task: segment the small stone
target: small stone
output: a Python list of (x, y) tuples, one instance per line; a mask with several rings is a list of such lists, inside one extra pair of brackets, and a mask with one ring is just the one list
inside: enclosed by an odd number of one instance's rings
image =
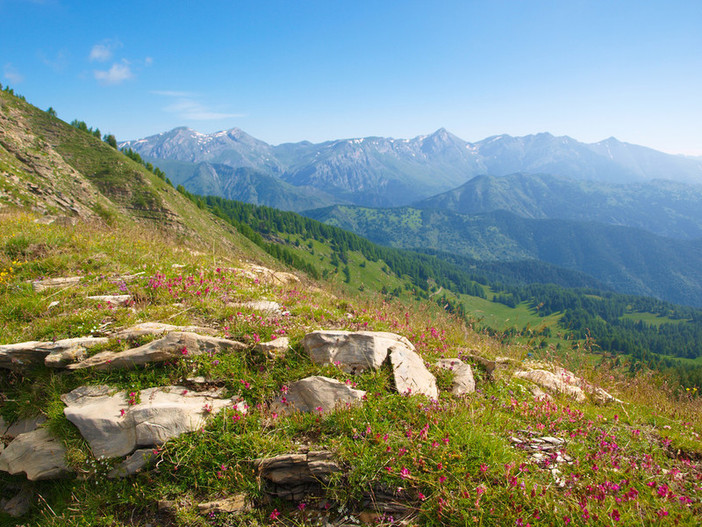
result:
[(14, 497), (6, 501), (2, 506), (4, 512), (15, 518), (19, 518), (27, 513), (35, 500), (35, 495), (33, 490), (29, 488), (24, 488), (17, 493)]
[(155, 456), (154, 455), (153, 449), (138, 449), (117, 466), (108, 473), (107, 477), (111, 479), (122, 478), (133, 475), (141, 471), (145, 467), (152, 463)]
[(284, 358), (285, 354), (289, 347), (289, 339), (286, 337), (282, 337), (271, 341), (263, 343), (259, 343), (255, 346), (255, 350), (265, 354), (269, 359), (279, 359)]
[(132, 295), (99, 295), (97, 296), (87, 296), (88, 300), (99, 302), (103, 302), (109, 304), (122, 307), (127, 306), (132, 300)]
[(449, 370), (453, 372), (453, 380), (451, 392), (455, 395), (460, 396), (475, 392), (475, 382), (471, 367), (460, 360), (456, 358), (450, 358), (448, 359), (441, 359), (437, 361), (436, 366), (443, 369)]

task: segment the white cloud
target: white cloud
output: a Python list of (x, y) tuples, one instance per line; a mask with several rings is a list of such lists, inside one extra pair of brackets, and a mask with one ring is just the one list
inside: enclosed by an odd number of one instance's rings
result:
[(215, 111), (200, 102), (196, 99), (197, 95), (189, 92), (166, 90), (161, 91), (152, 91), (151, 93), (174, 99), (176, 100), (163, 108), (164, 111), (177, 114), (181, 119), (199, 121), (217, 120), (242, 117), (242, 114), (238, 114)]
[(43, 51), (39, 51), (37, 55), (41, 62), (53, 70), (58, 73), (63, 73), (66, 69), (69, 63), (68, 53), (65, 49), (61, 49), (55, 53), (53, 58), (48, 57)]
[(12, 63), (6, 63), (4, 66), (4, 77), (9, 81), (14, 84), (19, 84), (24, 80), (24, 76), (16, 69)]
[(147, 67), (152, 65), (153, 63), (153, 58), (151, 57), (146, 57), (144, 60), (144, 65), (147, 66)]
[(93, 46), (89, 55), (89, 60), (92, 62), (108, 62), (113, 56), (114, 50), (122, 47), (122, 43), (120, 41), (111, 39), (106, 39), (101, 42)]
[(120, 63), (114, 63), (109, 70), (94, 70), (94, 78), (102, 85), (112, 85), (119, 84), (134, 77), (129, 65), (128, 61), (124, 60)]

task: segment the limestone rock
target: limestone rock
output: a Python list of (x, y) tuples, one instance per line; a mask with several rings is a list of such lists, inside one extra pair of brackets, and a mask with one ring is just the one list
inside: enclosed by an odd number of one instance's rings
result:
[(108, 342), (108, 338), (80, 337), (53, 341), (32, 341), (14, 344), (0, 345), (0, 368), (4, 368), (14, 370), (21, 370), (28, 366), (35, 364), (43, 363), (49, 354), (70, 351), (77, 353), (88, 348)]
[(579, 386), (572, 384), (567, 376), (559, 376), (551, 372), (544, 370), (532, 370), (530, 371), (519, 371), (514, 373), (515, 377), (526, 379), (545, 389), (558, 393), (564, 394), (573, 398), (579, 402), (583, 402), (587, 399), (584, 392)]
[(437, 361), (436, 366), (443, 369), (453, 371), (453, 381), (451, 390), (453, 394), (459, 396), (475, 392), (475, 382), (471, 367), (460, 360), (456, 358), (450, 358), (448, 359), (441, 359)]
[(363, 332), (333, 331), (315, 331), (308, 334), (303, 338), (302, 344), (312, 360), (315, 364), (338, 364), (342, 370), (351, 373), (361, 372), (367, 369), (378, 369), (384, 362), (390, 350), (397, 349), (414, 350), (414, 346), (405, 338), (396, 334), (387, 332)]
[(201, 514), (222, 513), (234, 514), (249, 511), (251, 507), (245, 494), (236, 494), (236, 495), (216, 501), (197, 504), (198, 509)]
[(46, 428), (37, 428), (36, 430), (18, 435), (0, 454), (0, 470), (7, 472), (14, 475), (24, 472), (29, 480), (34, 481), (38, 480), (53, 479), (65, 476), (70, 473), (65, 461), (65, 447), (60, 441), (51, 435)]
[(236, 303), (230, 304), (233, 306), (260, 312), (269, 316), (284, 314), (283, 307), (279, 303), (272, 301), (262, 299), (260, 300), (254, 300), (246, 302)]
[(189, 332), (172, 332), (162, 339), (156, 340), (139, 347), (120, 352), (105, 351), (97, 354), (79, 363), (69, 365), (66, 369), (73, 370), (91, 368), (102, 370), (131, 369), (144, 364), (156, 362), (162, 362), (186, 356), (194, 356), (206, 353), (214, 353), (227, 350), (240, 350), (245, 349), (246, 345), (236, 341), (201, 335)]
[(258, 470), (260, 476), (273, 484), (273, 494), (279, 497), (288, 499), (299, 500), (312, 488), (327, 481), (330, 475), (341, 470), (338, 464), (334, 461), (331, 453), (327, 451), (311, 451), (307, 453), (286, 454), (268, 458), (260, 458), (253, 461), (254, 465)]
[(88, 296), (87, 298), (94, 301), (112, 304), (112, 305), (117, 306), (123, 307), (129, 304), (132, 300), (132, 295), (99, 295), (97, 296)]
[(269, 359), (283, 358), (289, 347), (289, 339), (286, 337), (282, 337), (271, 341), (263, 343), (259, 343), (255, 346), (255, 350), (265, 354)]
[[(63, 396), (62, 400), (67, 406), (64, 410), (67, 419), (77, 426), (81, 434), (89, 444), (95, 457), (114, 457), (127, 455), (139, 447), (156, 446), (183, 433), (194, 431), (206, 425), (208, 416), (234, 404), (232, 400), (216, 398), (212, 392), (191, 392), (180, 386), (169, 386), (143, 390), (132, 398), (134, 404), (129, 404), (130, 396), (126, 391), (118, 392), (107, 386), (82, 386)], [(243, 404), (239, 403), (236, 408), (244, 414)]]
[(85, 359), (87, 355), (85, 348), (78, 347), (51, 353), (45, 357), (44, 362), (47, 367), (57, 369), (64, 368), (70, 364), (79, 362)]
[(34, 431), (47, 420), (42, 414), (35, 417), (22, 419), (9, 425), (5, 425), (4, 421), (0, 422), (0, 436), (14, 438), (22, 434)]
[(138, 449), (108, 473), (107, 477), (111, 479), (122, 478), (130, 476), (140, 472), (143, 468), (152, 463), (155, 456), (154, 455), (153, 449)]
[(297, 276), (291, 273), (280, 271), (275, 271), (262, 266), (250, 266), (249, 269), (242, 270), (244, 274), (255, 279), (259, 279), (272, 284), (284, 285), (297, 283), (301, 281)]
[(420, 356), (415, 352), (407, 348), (401, 347), (396, 347), (390, 353), (390, 360), (392, 365), (394, 378), (397, 391), (401, 394), (423, 394), (432, 399), (438, 399), (438, 390), (435, 377), (429, 372)]
[(216, 332), (210, 328), (198, 326), (177, 326), (163, 323), (149, 322), (145, 322), (131, 327), (123, 329), (115, 333), (112, 337), (123, 340), (132, 339), (148, 335), (160, 335), (172, 332), (190, 332), (205, 335), (212, 335)]
[(321, 376), (312, 376), (293, 383), (289, 386), (285, 395), (274, 402), (271, 406), (272, 411), (283, 414), (295, 411), (328, 413), (340, 406), (360, 404), (365, 394), (363, 390), (356, 390), (334, 379)]
[(83, 278), (79, 276), (74, 277), (62, 277), (40, 280), (32, 282), (33, 287), (36, 292), (41, 292), (50, 289), (64, 287), (69, 287), (78, 284)]

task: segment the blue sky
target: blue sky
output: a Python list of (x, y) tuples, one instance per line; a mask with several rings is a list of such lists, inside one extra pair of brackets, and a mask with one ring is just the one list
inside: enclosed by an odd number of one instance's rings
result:
[(341, 0), (164, 2), (35, 0), (0, 0), (0, 80), (43, 109), (53, 106), (64, 120), (80, 119), (123, 140), (139, 138), (183, 125), (205, 132), (238, 127), (269, 143), (370, 136), (415, 137), (443, 127), (471, 142), (499, 134), (523, 135), (545, 131), (591, 143), (611, 136), (668, 152), (702, 155), (702, 0), (633, 1), (525, 0), (440, 1)]

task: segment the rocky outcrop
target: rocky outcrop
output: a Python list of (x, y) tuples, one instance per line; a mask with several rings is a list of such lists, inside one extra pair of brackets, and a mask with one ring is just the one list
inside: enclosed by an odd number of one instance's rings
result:
[(8, 426), (0, 416), (0, 436), (14, 438), (22, 434), (34, 431), (47, 420), (43, 415), (39, 415), (32, 418), (27, 418), (16, 421), (9, 425)]
[[(191, 392), (180, 386), (170, 386), (146, 389), (138, 393), (117, 391), (107, 386), (84, 386), (61, 397), (66, 406), (63, 413), (74, 424), (88, 443), (95, 457), (114, 457), (127, 455), (139, 447), (156, 446), (183, 433), (195, 431), (205, 425), (209, 416), (235, 404), (232, 399), (220, 399), (217, 392)], [(246, 413), (244, 405), (240, 403), (236, 405), (238, 412)]]
[(403, 347), (393, 348), (390, 354), (390, 360), (392, 365), (395, 384), (398, 393), (410, 395), (417, 394), (422, 394), (432, 399), (438, 399), (438, 390), (434, 376), (429, 372), (420, 356), (412, 350)]
[(453, 377), (451, 391), (454, 395), (460, 396), (475, 392), (475, 382), (471, 367), (455, 357), (449, 359), (441, 359), (436, 362), (436, 366), (442, 369), (452, 371)]
[(149, 363), (162, 362), (184, 357), (231, 350), (241, 350), (246, 348), (245, 344), (235, 341), (208, 336), (204, 336), (189, 332), (172, 332), (165, 337), (136, 348), (120, 352), (105, 351), (88, 358), (78, 363), (69, 365), (66, 369), (73, 370), (91, 368), (99, 370), (131, 369)]
[(334, 461), (331, 452), (325, 451), (310, 451), (306, 453), (287, 454), (266, 458), (260, 458), (253, 461), (254, 466), (258, 469), (259, 476), (272, 484), (271, 493), (281, 498), (295, 500), (300, 500), (311, 490), (326, 482), (331, 474), (341, 471), (339, 465)]
[(48, 360), (48, 364), (54, 364), (54, 358), (49, 358), (50, 355), (61, 356), (65, 354), (73, 354), (79, 356), (85, 353), (85, 350), (95, 346), (108, 343), (108, 338), (80, 337), (53, 341), (32, 341), (14, 344), (0, 345), (0, 368), (20, 371), (32, 365), (43, 363)]
[(385, 332), (371, 332), (363, 331), (359, 332), (337, 331), (314, 331), (304, 337), (302, 343), (303, 347), (315, 364), (323, 365), (328, 364), (336, 364), (344, 371), (351, 373), (357, 373), (370, 369), (377, 369), (381, 366), (391, 349), (404, 349), (413, 351), (414, 347), (406, 338), (393, 333)]
[(312, 376), (290, 384), (287, 388), (287, 393), (271, 404), (271, 410), (281, 415), (296, 411), (303, 412), (311, 412), (328, 413), (339, 407), (360, 404), (365, 395), (364, 391), (354, 389), (334, 379), (321, 376)]
[(19, 434), (0, 454), (0, 469), (13, 475), (25, 473), (28, 479), (33, 481), (59, 478), (70, 474), (65, 459), (65, 448), (62, 442), (56, 438), (46, 429), (41, 427), (29, 432)]

